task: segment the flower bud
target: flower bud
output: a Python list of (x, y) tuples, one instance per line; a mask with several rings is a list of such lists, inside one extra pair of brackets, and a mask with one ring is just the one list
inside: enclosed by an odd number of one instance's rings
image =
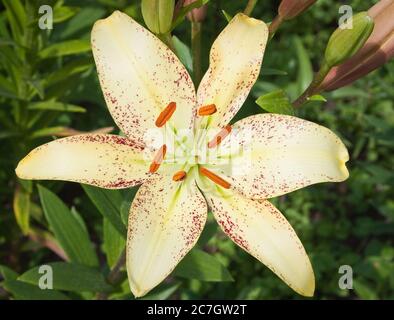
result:
[(368, 10), (368, 14), (373, 18), (375, 25), (373, 32), (364, 45), (353, 57), (342, 64), (331, 69), (321, 85), (321, 88), (326, 91), (330, 91), (347, 85), (360, 78), (383, 65), (394, 56), (394, 1), (390, 0), (382, 0)]
[(335, 32), (331, 35), (325, 53), (325, 58), (327, 65), (331, 67), (336, 66), (355, 55), (358, 51), (365, 43), (373, 31), (374, 25), (373, 19), (369, 16), (367, 12), (360, 12), (353, 17), (351, 28), (342, 28), (339, 26)]
[(282, 0), (278, 9), (278, 13), (281, 17), (284, 20), (288, 20), (292, 19), (300, 14), (306, 10), (318, 0)]
[[(188, 20), (194, 22), (201, 22), (205, 19), (207, 12), (207, 6), (206, 4), (198, 8), (196, 8), (190, 11), (187, 15)], [(196, 1), (197, 0), (187, 0), (184, 2), (184, 6), (190, 5), (192, 3)]]
[(142, 14), (145, 22), (147, 26), (153, 33), (158, 34), (164, 34), (169, 32), (171, 28), (174, 10), (175, 0), (142, 0), (141, 5)]

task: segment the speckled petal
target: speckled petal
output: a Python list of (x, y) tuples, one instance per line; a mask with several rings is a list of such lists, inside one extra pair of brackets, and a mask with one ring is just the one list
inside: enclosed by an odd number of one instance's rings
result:
[(172, 181), (172, 176), (166, 176), (142, 185), (137, 193), (130, 209), (127, 245), (127, 270), (131, 290), (136, 297), (143, 296), (167, 277), (179, 262), (195, 244), (201, 233), (206, 221), (207, 207), (205, 200), (196, 186), (192, 177), (188, 177), (182, 182)]
[(108, 107), (115, 121), (124, 133), (131, 139), (142, 143), (147, 130), (155, 127), (155, 122), (160, 113), (165, 109), (170, 102), (175, 102), (177, 108), (170, 120), (171, 124), (178, 129), (184, 129), (191, 128), (194, 120), (196, 101), (194, 86), (188, 73), (174, 53), (155, 36), (136, 22), (126, 14), (116, 11), (110, 17), (96, 22), (93, 28), (91, 38), (93, 52), (103, 93)]
[(199, 107), (211, 104), (216, 104), (217, 112), (210, 117), (210, 126), (220, 128), (226, 126), (243, 104), (249, 93), (259, 74), (260, 69), (268, 36), (268, 30), (266, 24), (262, 21), (247, 16), (243, 14), (237, 14), (220, 34), (213, 44), (210, 54), (210, 63), (209, 68), (202, 80), (198, 89), (197, 98)]
[(110, 189), (118, 189), (138, 185), (152, 177), (148, 172), (148, 165), (143, 159), (143, 148), (127, 139), (116, 135), (94, 134), (72, 136), (56, 140), (48, 143), (36, 148), (20, 161), (16, 170), (17, 177), (24, 179), (45, 180), (62, 180), (88, 184)]
[(338, 137), (327, 128), (305, 120), (290, 116), (271, 114), (260, 114), (245, 118), (234, 124), (231, 135), (225, 139), (221, 146), (231, 156), (227, 164), (216, 168), (232, 185), (246, 196), (251, 198), (264, 199), (285, 194), (312, 184), (324, 182), (338, 182), (346, 180), (349, 174), (345, 164), (349, 158), (347, 149)]
[(306, 296), (313, 296), (315, 285), (314, 273), (308, 257), (301, 242), (292, 227), (281, 213), (268, 200), (255, 200), (249, 199), (233, 191), (223, 190), (219, 192), (205, 194), (209, 206), (219, 224), (224, 232), (238, 245), (268, 267), (288, 285), (299, 294)]

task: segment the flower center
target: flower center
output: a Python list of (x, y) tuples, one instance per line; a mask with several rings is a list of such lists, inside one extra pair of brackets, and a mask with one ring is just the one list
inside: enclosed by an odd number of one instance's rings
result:
[[(180, 171), (176, 171), (171, 180), (178, 182), (185, 180), (187, 173), (185, 167), (189, 167), (196, 165), (200, 166), (198, 172), (216, 184), (224, 188), (229, 189), (231, 184), (213, 172), (200, 165), (200, 157), (197, 155), (192, 155), (193, 160), (189, 164), (187, 160)], [(170, 102), (159, 115), (154, 124), (159, 128), (163, 127), (170, 119), (176, 110), (176, 102)], [(163, 144), (157, 151), (149, 168), (149, 173), (156, 173), (164, 160), (167, 152), (167, 145)], [(217, 147), (231, 132), (231, 126), (227, 125), (208, 142), (207, 147), (211, 149)], [(198, 109), (197, 114), (199, 116), (210, 116), (215, 113), (217, 109), (215, 104), (209, 104), (203, 106)], [(190, 157), (190, 154), (185, 155)]]

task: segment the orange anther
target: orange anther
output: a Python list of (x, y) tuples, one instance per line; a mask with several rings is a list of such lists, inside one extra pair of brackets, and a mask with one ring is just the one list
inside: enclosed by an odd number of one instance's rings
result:
[(186, 176), (186, 172), (182, 170), (180, 171), (179, 171), (174, 174), (172, 179), (174, 180), (172, 181), (180, 181), (184, 180), (184, 179)]
[(211, 104), (203, 106), (198, 109), (198, 115), (201, 116), (206, 116), (214, 114), (217, 110), (216, 105), (214, 104)]
[(222, 142), (225, 137), (230, 134), (230, 133), (232, 129), (230, 125), (228, 125), (220, 131), (208, 144), (208, 148), (213, 148), (215, 147)]
[(155, 124), (158, 127), (162, 127), (171, 117), (175, 111), (176, 109), (176, 103), (174, 102), (170, 102), (165, 109), (161, 112), (156, 121)]
[(221, 186), (226, 189), (229, 189), (231, 185), (231, 184), (226, 181), (214, 173), (207, 169), (203, 167), (200, 167), (199, 170), (200, 173), (205, 176), (212, 181), (217, 184)]
[(149, 170), (150, 173), (155, 173), (159, 168), (166, 154), (167, 148), (165, 144), (164, 144), (156, 153), (152, 163), (151, 164)]

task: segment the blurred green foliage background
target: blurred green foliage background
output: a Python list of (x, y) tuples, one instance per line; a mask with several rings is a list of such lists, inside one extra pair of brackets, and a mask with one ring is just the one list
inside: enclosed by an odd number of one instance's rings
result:
[[(96, 292), (105, 292), (111, 298), (132, 299), (125, 275), (115, 287), (109, 286), (104, 279), (115, 264), (124, 246), (124, 231), (129, 205), (136, 190), (106, 191), (71, 183), (41, 181), (38, 189), (36, 183), (17, 180), (14, 170), (19, 160), (35, 146), (78, 130), (89, 131), (112, 126), (118, 131), (107, 110), (98, 82), (89, 43), (91, 26), (97, 19), (108, 16), (115, 8), (124, 11), (143, 24), (138, 0), (91, 0), (79, 1), (3, 0), (0, 18), (0, 299), (53, 299), (58, 298), (87, 299), (98, 297)], [(344, 183), (315, 185), (273, 200), (293, 226), (303, 243), (312, 261), (317, 283), (315, 299), (394, 299), (394, 201), (393, 197), (394, 173), (393, 141), (394, 137), (394, 66), (392, 62), (352, 85), (324, 95), (328, 102), (311, 102), (296, 112), (298, 116), (321, 124), (336, 132), (344, 141), (350, 152), (350, 178)], [(206, 299), (300, 299), (297, 295), (264, 266), (239, 248), (222, 233), (211, 217), (196, 249), (191, 252), (168, 279), (151, 293), (147, 298)], [(293, 100), (306, 88), (319, 65), (328, 39), (337, 26), (339, 5), (350, 4), (355, 12), (366, 10), (377, 1), (367, 0), (342, 1), (321, 0), (296, 19), (284, 24), (267, 47), (261, 76), (236, 119), (264, 111), (254, 102), (261, 95), (283, 87)], [(202, 26), (203, 66), (207, 68), (209, 47), (227, 23), (221, 9), (232, 15), (244, 9), (246, 1), (211, 0), (208, 4), (208, 15)], [(190, 41), (190, 23), (186, 20), (173, 31), (178, 52), (186, 66), (191, 70)], [(38, 290), (34, 266), (61, 261), (53, 267), (59, 276), (54, 290)], [(49, 3), (54, 9), (54, 30), (41, 30), (37, 27), (38, 6)], [(279, 1), (260, 0), (252, 15), (267, 22), (274, 18)], [(340, 265), (349, 265), (353, 268), (354, 290), (341, 290), (338, 285)], [(72, 263), (63, 263), (64, 251)], [(73, 240), (81, 245), (73, 250)]]

